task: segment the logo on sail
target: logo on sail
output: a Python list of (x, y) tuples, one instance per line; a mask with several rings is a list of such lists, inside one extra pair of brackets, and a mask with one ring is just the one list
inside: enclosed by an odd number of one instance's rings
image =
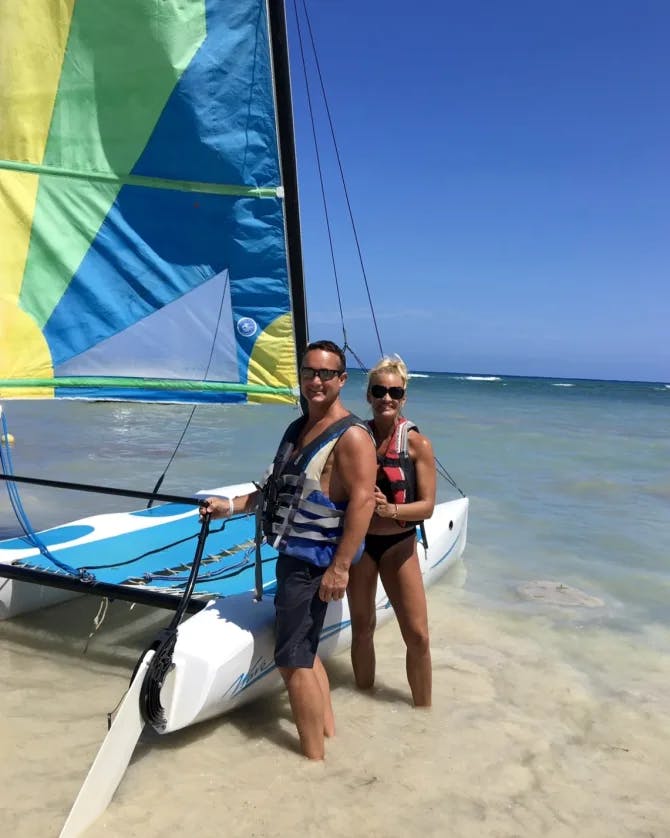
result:
[(253, 336), (256, 332), (258, 328), (257, 322), (253, 319), (249, 317), (243, 317), (238, 320), (237, 329), (240, 335), (248, 338)]

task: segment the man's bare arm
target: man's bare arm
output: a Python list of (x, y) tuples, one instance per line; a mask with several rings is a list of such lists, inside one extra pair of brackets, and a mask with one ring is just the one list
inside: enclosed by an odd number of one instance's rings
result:
[(348, 582), (349, 568), (366, 534), (374, 509), (374, 489), (377, 470), (376, 454), (373, 442), (368, 433), (362, 428), (352, 427), (342, 436), (335, 449), (335, 459), (334, 468), (348, 498), (348, 504), (344, 519), (343, 534), (330, 567), (325, 572), (321, 583), (320, 594), (321, 600), (340, 599), (344, 596)]

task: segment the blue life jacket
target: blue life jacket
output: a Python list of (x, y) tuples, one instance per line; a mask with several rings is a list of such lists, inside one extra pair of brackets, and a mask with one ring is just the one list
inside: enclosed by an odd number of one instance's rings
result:
[(352, 426), (359, 426), (368, 431), (366, 424), (352, 413), (331, 425), (300, 451), (296, 453), (296, 443), (308, 417), (302, 417), (291, 424), (285, 432), (274, 460), (271, 474), (263, 487), (262, 521), (263, 531), (268, 541), (278, 552), (292, 556), (320, 567), (328, 567), (331, 563), (343, 532), (344, 517), (348, 502), (335, 503), (321, 491), (321, 476), (328, 458), (342, 434)]

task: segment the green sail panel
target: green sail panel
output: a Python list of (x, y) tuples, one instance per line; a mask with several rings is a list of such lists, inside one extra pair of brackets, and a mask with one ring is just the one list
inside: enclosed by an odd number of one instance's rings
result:
[[(0, 65), (4, 77), (20, 78), (23, 69), (41, 59), (36, 45), (46, 36), (63, 45), (54, 91), (40, 90), (40, 74), (32, 73), (22, 85), (35, 91), (35, 114), (9, 110), (9, 140), (0, 143), (0, 229), (12, 243), (4, 260), (0, 301), (0, 394), (3, 398), (52, 396), (180, 401), (294, 401), (297, 388), (294, 329), (290, 303), (285, 230), (266, 4), (259, 1), (176, 0), (156, 4), (155, 0), (80, 0), (65, 6), (57, 0), (25, 0), (39, 22), (41, 38), (27, 39), (19, 50), (3, 50), (1, 62), (16, 61), (19, 68)], [(0, 41), (17, 34), (19, 20), (0, 31)]]

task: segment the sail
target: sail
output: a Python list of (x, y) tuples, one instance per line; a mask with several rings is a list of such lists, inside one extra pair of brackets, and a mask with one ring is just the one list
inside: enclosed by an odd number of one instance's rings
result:
[(52, 397), (204, 402), (295, 401), (297, 389), (295, 328), (292, 309), (267, 0), (0, 0), (0, 399)]

